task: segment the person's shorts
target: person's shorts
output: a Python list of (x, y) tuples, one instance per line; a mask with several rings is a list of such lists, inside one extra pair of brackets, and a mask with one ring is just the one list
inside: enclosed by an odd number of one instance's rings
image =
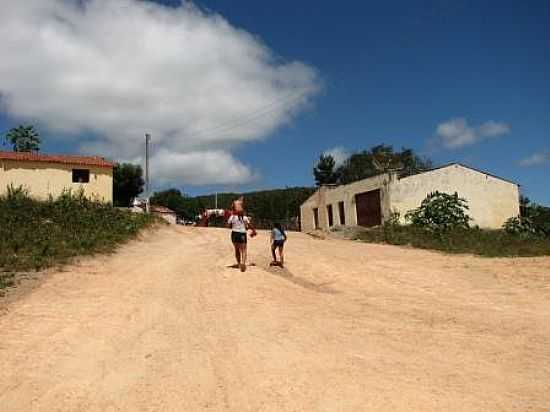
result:
[(283, 247), (285, 242), (285, 240), (274, 240), (273, 242), (273, 246), (274, 248)]
[(247, 242), (247, 234), (245, 233), (232, 231), (231, 235), (231, 239), (233, 243), (240, 244), (246, 244)]

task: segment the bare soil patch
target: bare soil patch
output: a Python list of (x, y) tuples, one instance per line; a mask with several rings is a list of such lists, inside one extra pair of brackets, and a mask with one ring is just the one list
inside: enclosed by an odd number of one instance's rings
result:
[(291, 233), (286, 252), (286, 269), (269, 267), (268, 233), (261, 233), (249, 242), (251, 265), (245, 274), (232, 268), (232, 248), (227, 230), (173, 227), (163, 228), (125, 246), (112, 255), (83, 259), (62, 271), (45, 276), (40, 284), (10, 303), (0, 319), (0, 409), (10, 411), (184, 411), (207, 410), (234, 411), (340, 411), (374, 410), (419, 411), (549, 411), (550, 399), (550, 258), (494, 259), (447, 255), (407, 248), (330, 239), (320, 241), (306, 235)]

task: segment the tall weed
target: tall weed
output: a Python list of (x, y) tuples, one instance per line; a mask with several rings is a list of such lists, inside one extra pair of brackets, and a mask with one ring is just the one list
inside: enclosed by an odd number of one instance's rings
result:
[(24, 189), (11, 187), (0, 199), (0, 272), (14, 271), (37, 270), (66, 261), (72, 257), (112, 251), (117, 245), (135, 236), (140, 230), (153, 224), (157, 220), (149, 215), (132, 213), (114, 208), (110, 205), (87, 199), (82, 193), (64, 192), (59, 198), (40, 201), (31, 198)]

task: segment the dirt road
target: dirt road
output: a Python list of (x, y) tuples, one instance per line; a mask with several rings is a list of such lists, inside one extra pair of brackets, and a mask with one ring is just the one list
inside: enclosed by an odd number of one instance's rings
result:
[(367, 411), (550, 411), (550, 259), (485, 259), (451, 256), (402, 248), (334, 240), (316, 240), (301, 234), (292, 234), (288, 246), (288, 270), (268, 269), (268, 238), (264, 232), (251, 242), (251, 261), (257, 264), (244, 274), (232, 268), (232, 252), (227, 231), (215, 229), (166, 228), (128, 245), (112, 256), (89, 259), (48, 277), (38, 288), (10, 305), (8, 312), (0, 316), (0, 411)]

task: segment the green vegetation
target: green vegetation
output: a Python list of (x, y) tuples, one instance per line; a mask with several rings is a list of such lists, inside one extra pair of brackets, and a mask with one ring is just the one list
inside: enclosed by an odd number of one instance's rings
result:
[(75, 195), (67, 191), (56, 200), (38, 201), (30, 198), (24, 189), (10, 187), (6, 195), (0, 197), (0, 276), (0, 285), (9, 285), (13, 280), (8, 273), (32, 270), (39, 270), (53, 265), (65, 263), (71, 258), (77, 256), (111, 252), (119, 244), (137, 235), (140, 230), (158, 221), (150, 215), (132, 213), (114, 208), (110, 205), (88, 200), (80, 193)]
[(504, 228), (505, 231), (511, 234), (525, 238), (550, 238), (550, 208), (535, 204), (530, 202), (529, 198), (521, 197), (521, 215), (510, 219), (505, 223)]
[[(284, 225), (288, 230), (294, 230), (298, 228), (298, 222), (300, 214), (300, 205), (315, 192), (315, 188), (299, 187), (253, 192), (244, 194), (246, 209), (248, 214), (253, 217), (255, 226), (259, 228), (269, 228), (272, 222), (278, 222)], [(218, 205), (222, 208), (229, 208), (233, 200), (241, 194), (233, 193), (218, 194)], [(215, 204), (215, 200), (214, 196), (199, 196), (196, 199), (208, 208), (213, 208)]]
[(15, 286), (16, 282), (14, 273), (4, 273), (0, 272), (0, 296), (2, 296), (3, 295), (2, 290), (11, 287)]
[(318, 186), (326, 184), (333, 184), (337, 183), (338, 179), (338, 174), (336, 173), (335, 166), (336, 163), (333, 157), (334, 156), (321, 154), (319, 160), (317, 164), (313, 170), (315, 181)]
[(143, 172), (141, 166), (127, 163), (124, 163), (118, 164), (113, 168), (113, 202), (115, 206), (122, 207), (129, 207), (131, 200), (143, 192), (143, 188), (145, 183), (143, 177)]
[(400, 151), (394, 151), (392, 146), (382, 144), (360, 152), (352, 154), (341, 166), (335, 169), (335, 163), (333, 157), (329, 155), (322, 155), (318, 163), (314, 169), (314, 176), (318, 185), (330, 183), (347, 184), (394, 170), (399, 172), (400, 176), (406, 176), (416, 174), (425, 170), (432, 168), (432, 163), (430, 160), (421, 158), (411, 149), (404, 148)]
[(417, 248), (435, 250), (451, 253), (466, 253), (489, 257), (541, 256), (550, 255), (550, 239), (527, 239), (510, 234), (502, 230), (483, 230), (476, 228), (451, 230), (443, 234), (428, 231), (409, 225), (386, 225), (382, 227), (370, 229), (357, 235), (358, 240), (375, 243), (385, 243), (395, 245), (405, 245)]
[[(300, 205), (315, 192), (315, 188), (299, 187), (291, 188), (252, 192), (244, 194), (247, 213), (254, 218), (254, 224), (259, 228), (269, 228), (272, 222), (282, 223), (288, 230), (297, 230), (300, 213)], [(192, 197), (187, 196), (176, 189), (170, 189), (165, 191), (155, 193), (151, 199), (151, 204), (166, 206), (187, 219), (193, 219), (206, 209), (215, 208), (215, 195)], [(237, 193), (220, 193), (218, 197), (218, 208), (225, 209), (230, 207), (233, 200), (242, 195)], [(223, 224), (222, 220), (211, 222), (214, 226)]]
[(467, 202), (456, 194), (452, 195), (435, 193), (428, 196), (419, 208), (408, 213), (406, 217), (411, 225), (403, 225), (399, 223), (399, 216), (394, 216), (386, 222), (383, 226), (370, 229), (357, 235), (357, 239), (369, 242), (399, 245), (408, 245), (416, 248), (437, 250), (449, 253), (466, 253), (490, 257), (541, 256), (550, 254), (550, 236), (542, 232), (543, 228), (548, 228), (550, 214), (548, 208), (537, 207), (532, 212), (538, 223), (526, 223), (526, 217), (512, 219), (506, 223), (503, 230), (485, 230), (469, 227), (470, 217), (466, 214), (467, 208)]
[(41, 140), (38, 133), (32, 125), (20, 125), (20, 126), (13, 128), (9, 130), (5, 137), (6, 142), (12, 145), (13, 151), (18, 152), (26, 152), (39, 151), (40, 149)]
[(429, 194), (422, 202), (420, 207), (407, 213), (406, 218), (414, 226), (422, 228), (425, 230), (435, 232), (444, 232), (457, 229), (469, 229), (470, 217), (466, 214), (469, 208), (465, 199), (459, 197), (457, 192), (453, 195), (436, 191)]
[(154, 193), (150, 200), (151, 204), (154, 205), (164, 206), (176, 212), (177, 215), (188, 220), (194, 220), (205, 208), (203, 204), (197, 199), (189, 196), (177, 189), (172, 188), (164, 191)]

